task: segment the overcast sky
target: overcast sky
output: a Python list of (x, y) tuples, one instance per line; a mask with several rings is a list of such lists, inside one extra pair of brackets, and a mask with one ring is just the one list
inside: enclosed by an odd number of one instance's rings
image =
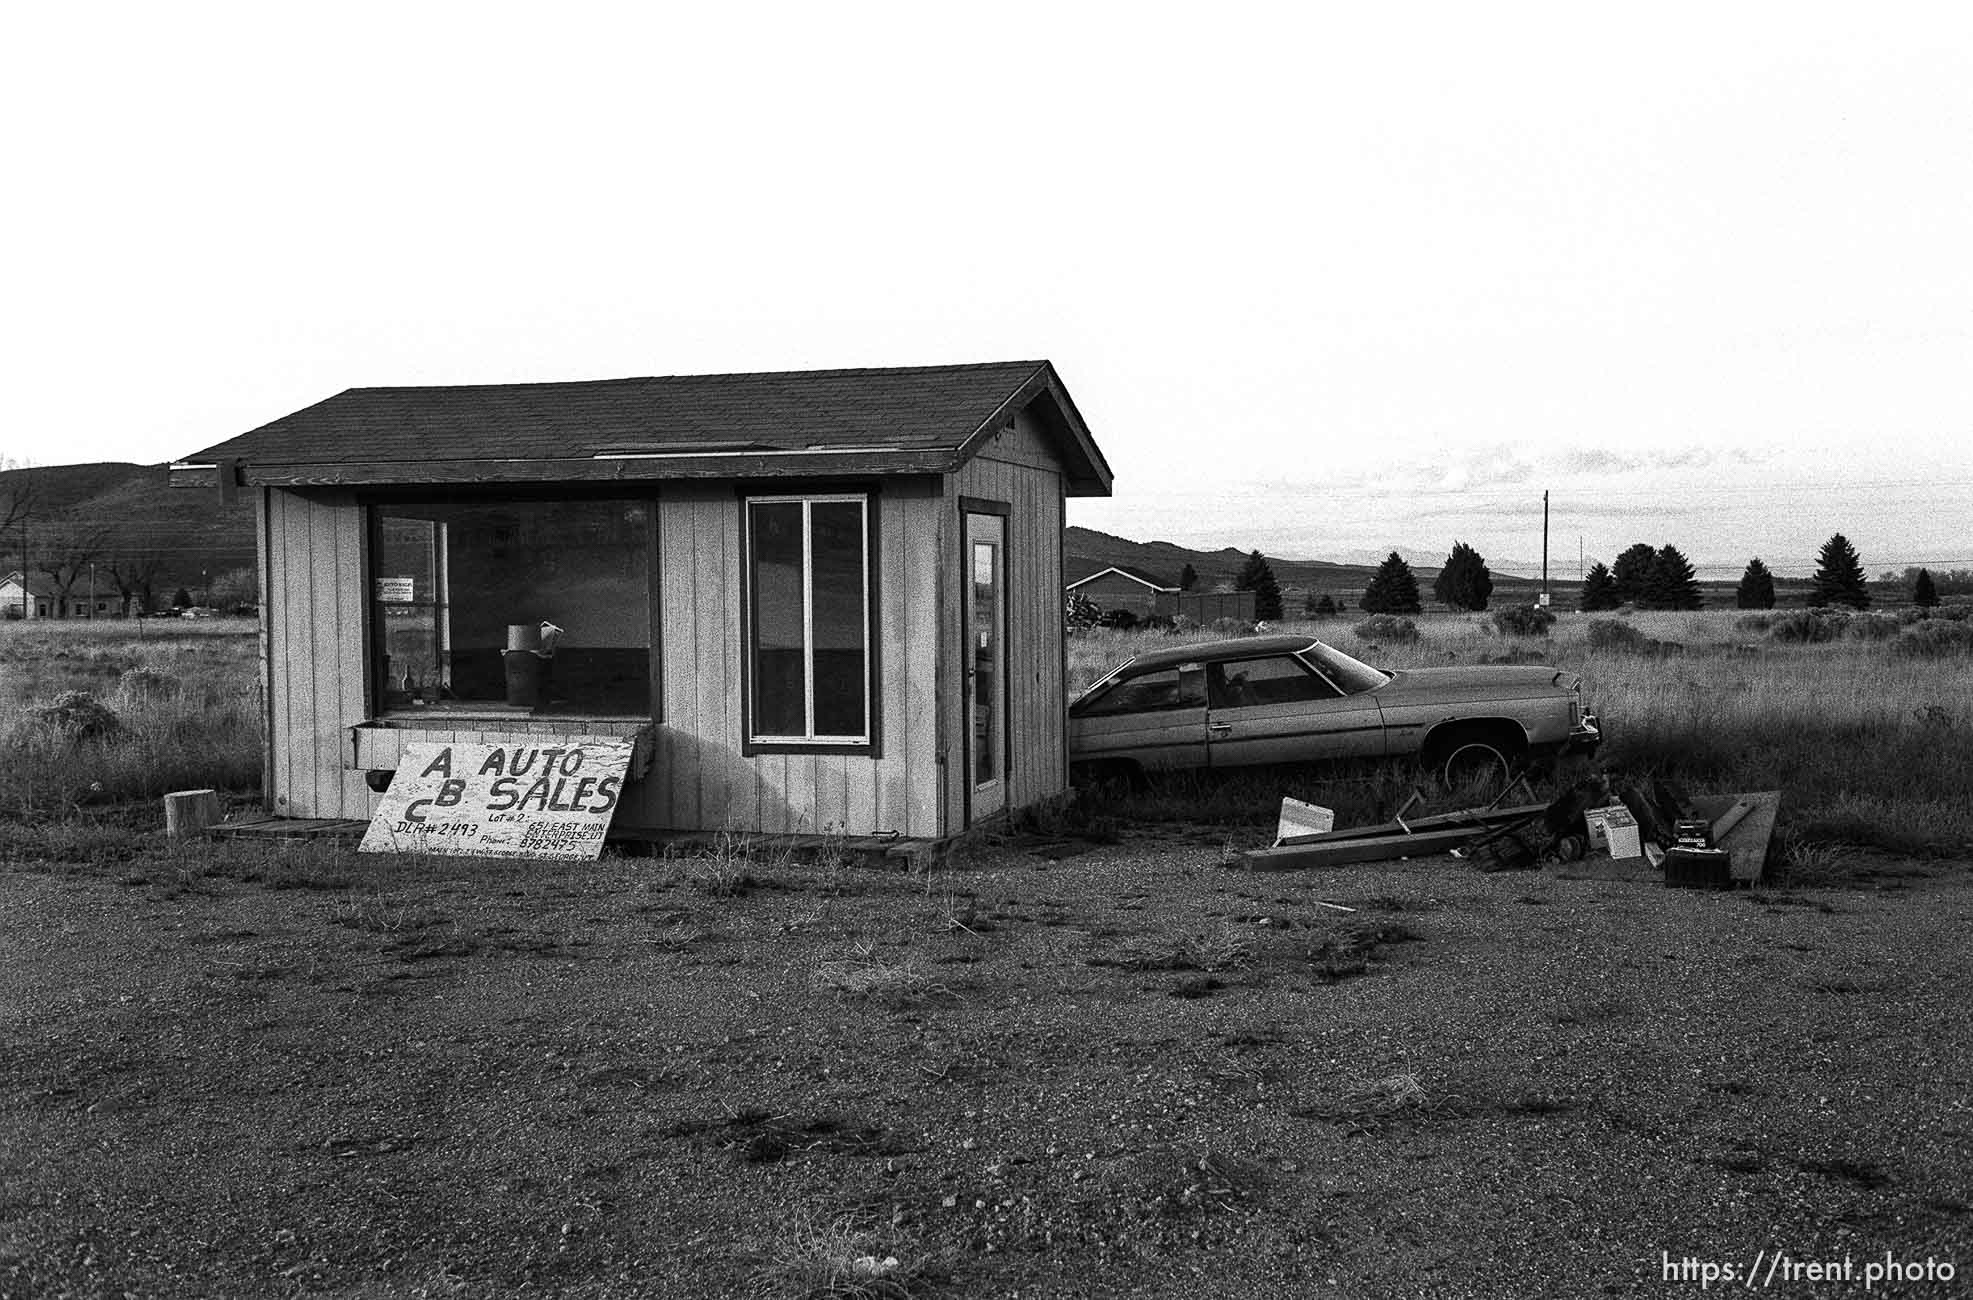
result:
[(1551, 490), (1556, 571), (1641, 541), (1677, 543), (1710, 576), (1734, 576), (1753, 554), (1790, 573), (1841, 529), (1870, 569), (1973, 563), (1973, 15), (1965, 5), (1083, 6), (1049, 5), (337, 6), (35, 6), (12, 16), (0, 70), (7, 161), (4, 456), (44, 464), (170, 460), (349, 387), (1050, 357), (1117, 471), (1113, 500), (1072, 503), (1071, 521), (1132, 537), (1331, 559), (1398, 548), (1428, 560), (1466, 539), (1499, 564), (1539, 561), (1542, 490)]

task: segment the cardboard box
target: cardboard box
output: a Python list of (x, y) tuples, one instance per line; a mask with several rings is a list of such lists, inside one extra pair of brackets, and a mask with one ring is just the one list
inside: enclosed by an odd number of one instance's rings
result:
[(1584, 813), (1590, 853), (1606, 852), (1614, 859), (1636, 858), (1642, 856), (1641, 836), (1635, 818), (1627, 808), (1619, 804), (1588, 810)]

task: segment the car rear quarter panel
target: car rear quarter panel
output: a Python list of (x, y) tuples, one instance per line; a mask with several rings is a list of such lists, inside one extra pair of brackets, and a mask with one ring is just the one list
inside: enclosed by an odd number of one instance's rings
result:
[(1566, 741), (1572, 724), (1571, 694), (1554, 686), (1551, 681), (1503, 680), (1495, 685), (1471, 679), (1441, 682), (1409, 680), (1402, 675), (1376, 692), (1383, 714), (1389, 751), (1392, 755), (1419, 753), (1435, 729), (1449, 723), (1468, 722), (1511, 725), (1519, 729), (1527, 744), (1537, 748)]

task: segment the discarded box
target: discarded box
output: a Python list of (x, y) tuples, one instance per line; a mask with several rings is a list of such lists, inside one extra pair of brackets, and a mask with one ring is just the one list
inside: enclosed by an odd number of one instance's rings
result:
[(1731, 854), (1726, 850), (1707, 847), (1689, 847), (1681, 845), (1668, 850), (1664, 860), (1665, 884), (1669, 888), (1730, 889), (1733, 885)]
[(1288, 797), (1283, 797), (1277, 829), (1276, 845), (1293, 836), (1331, 833), (1334, 828), (1334, 810)]
[(1641, 838), (1634, 815), (1620, 803), (1600, 808), (1586, 810), (1584, 814), (1590, 852), (1605, 851), (1614, 859), (1636, 858), (1642, 856)]

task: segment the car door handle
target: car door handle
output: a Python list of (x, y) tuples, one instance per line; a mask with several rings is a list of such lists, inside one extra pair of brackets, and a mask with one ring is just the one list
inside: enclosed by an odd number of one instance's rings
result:
[(1222, 736), (1231, 732), (1233, 724), (1222, 722), (1208, 723), (1207, 730), (1210, 736)]

